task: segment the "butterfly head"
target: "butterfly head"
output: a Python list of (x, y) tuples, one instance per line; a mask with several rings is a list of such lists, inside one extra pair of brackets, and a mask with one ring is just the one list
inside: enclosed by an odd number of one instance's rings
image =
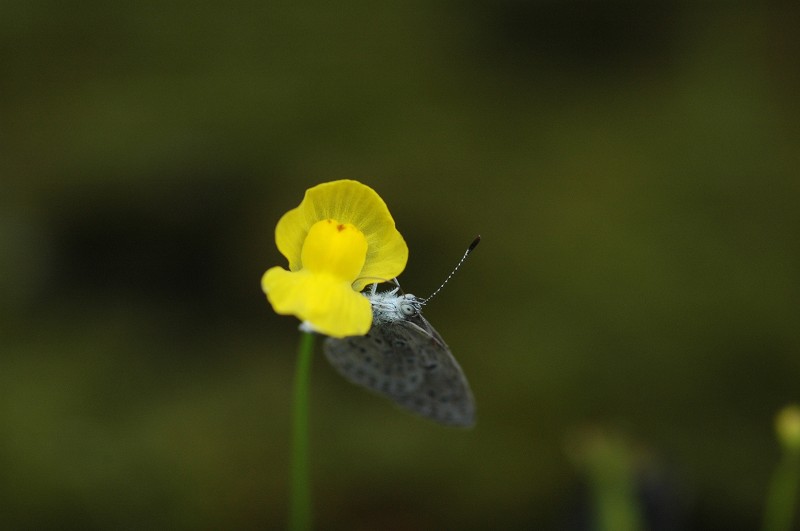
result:
[(401, 321), (420, 313), (423, 304), (422, 300), (411, 294), (404, 294), (398, 295), (398, 288), (390, 291), (371, 294), (368, 295), (373, 309), (373, 324), (380, 324)]

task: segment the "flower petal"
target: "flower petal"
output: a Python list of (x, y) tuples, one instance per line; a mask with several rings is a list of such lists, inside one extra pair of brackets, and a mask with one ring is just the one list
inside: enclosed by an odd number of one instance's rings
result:
[(353, 284), (352, 288), (357, 291), (363, 290), (367, 285), (377, 282), (391, 280), (400, 275), (405, 268), (408, 258), (408, 248), (400, 233), (393, 228), (392, 231), (384, 231), (383, 235), (371, 235), (367, 232), (368, 250), (365, 264), (359, 276)]
[(408, 254), (407, 245), (398, 231), (385, 203), (376, 192), (367, 186), (353, 180), (341, 180), (318, 185), (307, 190), (304, 199), (298, 207), (288, 212), (280, 219), (276, 228), (276, 243), (280, 252), (289, 260), (289, 270), (298, 271), (302, 268), (301, 253), (305, 239), (311, 227), (320, 220), (332, 219), (340, 223), (352, 224), (365, 235), (368, 245), (366, 260), (364, 266), (352, 288), (359, 291), (369, 284), (381, 280), (390, 280), (400, 274), (406, 265)]
[(321, 273), (325, 272), (345, 281), (349, 284), (357, 277), (364, 265), (368, 243), (363, 234), (351, 224), (339, 223), (331, 219), (326, 219), (315, 223), (311, 228), (305, 240), (301, 254), (304, 269), (314, 273)]
[(372, 325), (372, 310), (368, 299), (352, 289), (349, 283), (328, 274), (317, 274), (304, 270), (296, 272), (290, 272), (278, 267), (273, 267), (262, 276), (262, 288), (276, 312), (285, 315), (294, 315), (304, 321), (308, 321), (318, 332), (337, 338), (355, 335), (365, 335)]
[(306, 222), (305, 215), (305, 210), (302, 202), (301, 205), (285, 213), (280, 219), (276, 227), (275, 234), (276, 244), (280, 253), (289, 260), (289, 271), (299, 271), (302, 267), (301, 254), (303, 245), (307, 234), (314, 222)]

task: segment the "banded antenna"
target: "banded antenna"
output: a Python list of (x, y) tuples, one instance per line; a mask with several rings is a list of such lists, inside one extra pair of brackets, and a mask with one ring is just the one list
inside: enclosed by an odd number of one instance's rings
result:
[(437, 289), (429, 296), (420, 302), (420, 305), (424, 305), (438, 294), (459, 269), (473, 250), (477, 247), (481, 239), (479, 234), (472, 242), (459, 261), (454, 268)]

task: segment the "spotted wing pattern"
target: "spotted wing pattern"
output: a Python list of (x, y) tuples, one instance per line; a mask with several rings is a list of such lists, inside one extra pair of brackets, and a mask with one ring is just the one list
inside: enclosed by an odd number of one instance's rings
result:
[(327, 338), (324, 347), (325, 355), (332, 365), (348, 380), (387, 397), (399, 405), (413, 412), (445, 425), (468, 427), (475, 423), (475, 410), (473, 397), (464, 374), (444, 341), (420, 313), (407, 318), (373, 326), (368, 335), (348, 337), (341, 339)]

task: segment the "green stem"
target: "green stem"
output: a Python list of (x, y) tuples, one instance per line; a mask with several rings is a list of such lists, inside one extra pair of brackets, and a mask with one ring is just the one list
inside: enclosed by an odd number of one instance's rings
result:
[(767, 531), (791, 531), (800, 480), (800, 454), (792, 449), (785, 449), (784, 454), (773, 475), (767, 497), (767, 502), (762, 530)]
[(628, 442), (623, 436), (611, 431), (605, 431), (594, 429), (581, 434), (575, 455), (577, 461), (586, 471), (594, 508), (594, 528), (601, 531), (637, 531), (645, 529), (643, 518), (637, 495), (635, 475), (636, 471), (635, 458)]
[(294, 380), (292, 426), (292, 444), (290, 500), (289, 529), (293, 531), (307, 531), (311, 529), (312, 520), (311, 501), (311, 492), (309, 474), (309, 405), (310, 373), (314, 342), (314, 334), (310, 332), (302, 332)]

